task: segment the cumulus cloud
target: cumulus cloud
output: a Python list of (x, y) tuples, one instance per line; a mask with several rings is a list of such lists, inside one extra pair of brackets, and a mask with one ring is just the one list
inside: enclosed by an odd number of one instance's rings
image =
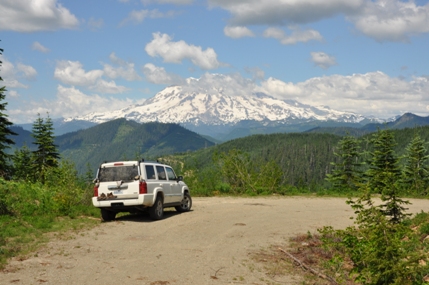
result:
[(362, 13), (348, 17), (355, 25), (358, 30), (364, 34), (378, 41), (407, 41), (409, 36), (429, 32), (429, 3), (423, 6), (419, 6), (413, 1), (406, 2), (398, 1), (383, 1), (379, 0), (374, 2), (370, 1), (367, 1)]
[(224, 34), (229, 37), (232, 38), (252, 37), (254, 37), (255, 36), (253, 32), (249, 29), (247, 27), (241, 26), (226, 26), (224, 29)]
[(311, 56), (313, 63), (323, 69), (327, 69), (332, 66), (337, 64), (335, 57), (334, 57), (323, 52), (311, 52)]
[(79, 24), (78, 20), (68, 9), (64, 7), (55, 0), (4, 0), (0, 2), (0, 30), (8, 30), (20, 32), (31, 32), (64, 29), (71, 29), (76, 28)]
[(0, 60), (2, 63), (1, 72), (3, 80), (2, 84), (9, 88), (28, 88), (28, 86), (21, 81), (23, 80), (34, 80), (37, 75), (37, 71), (31, 66), (20, 63), (14, 64), (8, 60), (8, 59), (1, 55)]
[(35, 50), (39, 51), (43, 53), (48, 53), (50, 50), (38, 42), (37, 41), (32, 44), (32, 49)]
[(93, 70), (86, 72), (83, 68), (82, 64), (77, 61), (70, 61), (62, 60), (57, 62), (56, 67), (54, 73), (54, 77), (63, 83), (71, 85), (80, 86), (89, 86), (95, 84), (96, 81), (101, 78), (103, 74), (103, 70)]
[(316, 31), (311, 29), (307, 30), (301, 30), (298, 26), (289, 27), (292, 32), (289, 36), (282, 30), (278, 28), (271, 27), (266, 29), (263, 33), (264, 37), (270, 38), (274, 38), (280, 41), (281, 44), (288, 45), (295, 44), (301, 42), (306, 42), (314, 40), (320, 41), (324, 39), (320, 34), (320, 33)]
[(189, 45), (184, 40), (174, 42), (170, 36), (166, 34), (159, 33), (153, 33), (153, 40), (145, 46), (145, 50), (151, 57), (155, 57), (159, 56), (163, 58), (164, 62), (173, 63), (180, 63), (186, 59), (190, 60), (195, 65), (206, 70), (214, 69), (219, 67), (220, 63), (217, 59), (217, 54), (211, 47), (204, 50), (199, 46)]
[(104, 68), (103, 67), (104, 75), (112, 79), (121, 78), (122, 78), (128, 81), (134, 81), (141, 80), (141, 78), (137, 73), (135, 70), (134, 63), (125, 61), (116, 56), (116, 55), (113, 51), (109, 56), (110, 61), (116, 66), (113, 66), (109, 64), (103, 64)]
[(256, 84), (251, 80), (247, 79), (243, 77), (237, 73), (225, 75), (226, 74), (217, 74), (205, 73), (199, 79), (193, 78), (188, 78), (185, 85), (183, 86), (183, 90), (190, 92), (213, 94), (219, 94), (219, 93), (231, 96), (248, 96), (256, 91)]
[(177, 14), (178, 13), (174, 11), (170, 11), (166, 13), (163, 13), (156, 9), (152, 10), (134, 10), (131, 12), (129, 14), (120, 24), (120, 26), (124, 26), (128, 23), (132, 23), (137, 24), (142, 22), (147, 18), (155, 19), (158, 18), (164, 18), (171, 17)]
[(12, 109), (8, 110), (11, 120), (22, 122), (34, 121), (38, 113), (43, 114), (49, 112), (51, 117), (74, 117), (82, 115), (82, 110), (89, 113), (94, 112), (107, 112), (123, 108), (133, 104), (143, 103), (144, 99), (139, 101), (132, 100), (127, 98), (123, 99), (112, 97), (101, 96), (97, 94), (86, 94), (75, 87), (66, 87), (58, 84), (56, 98), (52, 100), (45, 100), (41, 102), (37, 102), (33, 101), (24, 103), (25, 105), (18, 109)]
[(297, 83), (289, 83), (273, 78), (269, 78), (261, 84), (261, 91), (281, 99), (293, 99), (306, 104), (315, 105), (325, 105), (337, 110), (354, 112), (360, 114), (377, 116), (381, 118), (387, 118), (410, 111), (419, 114), (425, 114), (426, 110), (426, 106), (429, 106), (429, 99), (426, 95), (429, 91), (429, 79), (424, 77), (417, 77), (410, 81), (398, 78), (393, 78), (381, 72), (373, 72), (364, 74), (355, 74), (348, 76), (336, 75), (312, 78), (306, 81)]
[(175, 74), (169, 73), (162, 67), (158, 67), (150, 63), (147, 63), (143, 68), (143, 72), (145, 75), (147, 80), (152, 83), (156, 84), (175, 85), (179, 85), (184, 83), (184, 79), (179, 76)]
[[(81, 63), (77, 61), (69, 61), (61, 60), (63, 61), (58, 61), (54, 73), (54, 77), (62, 83), (74, 86), (83, 86), (101, 93), (113, 94), (122, 93), (129, 89), (125, 87), (116, 85), (115, 81), (107, 81), (102, 78), (105, 73), (103, 70), (97, 70), (85, 71)], [(107, 69), (106, 73), (110, 76), (130, 77), (134, 76), (133, 70), (115, 69), (112, 67), (104, 68)]]
[(195, 1), (193, 0), (141, 0), (142, 3), (146, 5), (154, 3), (161, 4), (168, 4), (185, 5), (191, 4)]
[(209, 0), (210, 7), (219, 7), (231, 13), (232, 17), (230, 20), (231, 25), (243, 26), (252, 25), (278, 25), (301, 24), (314, 22), (332, 17), (339, 14), (348, 14), (354, 12), (362, 6), (365, 0), (302, 0), (298, 1), (294, 0), (243, 0), (239, 1), (221, 0)]
[(429, 32), (429, 3), (420, 6), (413, 0), (406, 1), (396, 0), (303, 0), (299, 1), (293, 0), (242, 0), (238, 1), (222, 0), (209, 0), (210, 8), (218, 7), (227, 11), (232, 15), (229, 21), (229, 26), (239, 26), (244, 27), (252, 25), (275, 26), (301, 25), (316, 22), (335, 17), (339, 15), (344, 17), (354, 24), (357, 30), (367, 36), (379, 41), (404, 41), (408, 40), (410, 36)]

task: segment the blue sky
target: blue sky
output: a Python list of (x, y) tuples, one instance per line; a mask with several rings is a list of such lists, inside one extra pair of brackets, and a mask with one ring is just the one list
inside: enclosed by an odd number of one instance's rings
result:
[(106, 112), (144, 102), (169, 85), (185, 85), (198, 91), (217, 90), (231, 94), (263, 92), (279, 99), (291, 99), (314, 106), (325, 105), (333, 109), (382, 118), (389, 118), (409, 111), (422, 116), (429, 116), (429, 1), (367, 0), (135, 0), (90, 0), (86, 1), (58, 0), (0, 0), (0, 48), (4, 49), (0, 74), (4, 81), (0, 85), (6, 86), (7, 115), (13, 123), (33, 123), (38, 114), (45, 118), (47, 112), (51, 118), (80, 116), (93, 112)]

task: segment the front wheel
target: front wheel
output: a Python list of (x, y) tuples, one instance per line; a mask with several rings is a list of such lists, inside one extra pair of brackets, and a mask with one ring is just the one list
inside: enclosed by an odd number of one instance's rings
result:
[(157, 196), (155, 203), (152, 207), (149, 208), (149, 212), (150, 216), (153, 220), (159, 220), (163, 218), (163, 200), (161, 196)]
[(114, 220), (116, 216), (116, 212), (111, 211), (101, 208), (101, 213), (102, 221), (106, 222)]
[(185, 212), (190, 211), (190, 210), (192, 206), (192, 200), (190, 195), (187, 191), (184, 195), (184, 196), (180, 203), (180, 206), (177, 206), (175, 207), (176, 211), (181, 212)]

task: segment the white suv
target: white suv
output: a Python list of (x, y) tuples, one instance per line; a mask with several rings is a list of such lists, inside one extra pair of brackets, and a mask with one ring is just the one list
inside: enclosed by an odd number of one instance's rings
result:
[(141, 160), (142, 161), (123, 161), (104, 163), (100, 165), (95, 179), (94, 194), (92, 201), (93, 205), (101, 209), (101, 216), (104, 221), (110, 221), (115, 219), (117, 213), (122, 212), (127, 212), (148, 211), (152, 219), (157, 220), (162, 219), (165, 207), (174, 207), (179, 212), (185, 212), (190, 210), (192, 205), (192, 201), (188, 187), (183, 181), (183, 176), (176, 176), (172, 167), (161, 163)]

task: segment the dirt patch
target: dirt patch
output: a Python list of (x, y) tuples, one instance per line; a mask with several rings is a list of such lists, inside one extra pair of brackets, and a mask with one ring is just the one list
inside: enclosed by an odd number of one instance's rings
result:
[[(344, 199), (330, 198), (300, 198), (294, 197), (254, 198), (193, 198), (193, 211), (180, 214), (174, 211), (166, 211), (164, 220), (154, 222), (146, 215), (124, 216), (111, 223), (102, 223), (93, 229), (73, 235), (67, 240), (54, 240), (25, 260), (12, 260), (0, 276), (1, 284), (168, 284), (172, 285), (193, 284), (299, 284), (300, 276), (291, 274), (279, 275), (274, 281), (267, 272), (263, 262), (257, 262), (250, 257), (252, 253), (276, 244), (283, 245), (288, 244), (289, 238), (299, 233), (314, 232), (318, 228), (326, 225), (341, 228), (351, 225), (353, 212)], [(415, 200), (410, 208), (415, 212), (428, 209), (429, 202), (425, 200)]]

